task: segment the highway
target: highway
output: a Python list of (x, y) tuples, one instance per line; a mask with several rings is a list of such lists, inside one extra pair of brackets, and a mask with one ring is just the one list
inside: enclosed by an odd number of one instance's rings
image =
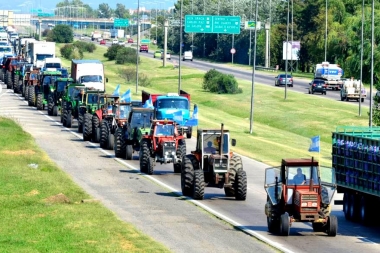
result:
[[(75, 182), (117, 214), (121, 219), (132, 223), (148, 234), (166, 245), (175, 252), (274, 252), (271, 248), (253, 239), (258, 238), (284, 252), (379, 252), (380, 234), (378, 226), (366, 227), (359, 224), (345, 221), (341, 206), (333, 206), (332, 214), (338, 216), (338, 236), (329, 237), (322, 233), (314, 233), (309, 223), (294, 223), (291, 228), (289, 238), (267, 233), (266, 217), (264, 213), (266, 194), (263, 187), (264, 181), (264, 170), (269, 166), (243, 156), (243, 164), (248, 176), (248, 192), (246, 201), (237, 201), (232, 198), (226, 198), (223, 189), (213, 188), (205, 188), (205, 200), (195, 201), (181, 197), (180, 175), (173, 173), (172, 165), (157, 165), (152, 176), (139, 174), (138, 154), (134, 154), (134, 161), (127, 161), (114, 158), (114, 152), (101, 150), (97, 144), (81, 141), (81, 137), (76, 130), (76, 121), (71, 129), (62, 128), (59, 117), (48, 117), (46, 111), (39, 112), (34, 108), (28, 107), (22, 98), (4, 87), (0, 96), (0, 115), (10, 117), (20, 122), (24, 129), (35, 137), (37, 142), (62, 169), (72, 176)], [(223, 66), (199, 61), (195, 59), (193, 62), (182, 62), (183, 66), (196, 67), (206, 71), (211, 68), (234, 74), (238, 78), (252, 79), (249, 72)], [(274, 86), (274, 74), (267, 75), (257, 72), (257, 82)], [(296, 80), (292, 89), (306, 94), (308, 81)], [(187, 153), (195, 148), (195, 139), (187, 139)], [(231, 225), (222, 224), (211, 216), (207, 215), (201, 209), (205, 210)], [(338, 91), (329, 91), (326, 97), (337, 100)], [(343, 197), (337, 194), (336, 200)], [(236, 232), (238, 229), (245, 232)]]

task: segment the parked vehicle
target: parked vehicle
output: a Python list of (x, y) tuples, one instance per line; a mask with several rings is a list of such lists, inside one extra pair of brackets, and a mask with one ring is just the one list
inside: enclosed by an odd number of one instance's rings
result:
[(320, 166), (318, 162), (312, 158), (303, 158), (301, 159), (282, 159), (281, 166), (269, 168), (265, 169), (265, 177), (264, 188), (267, 194), (267, 201), (265, 205), (265, 212), (267, 219), (268, 231), (272, 233), (278, 233), (284, 236), (288, 236), (290, 232), (290, 228), (294, 222), (312, 222), (313, 232), (325, 232), (329, 236), (336, 236), (338, 225), (337, 217), (331, 214), (331, 204), (333, 196), (336, 190), (334, 169)]
[(185, 51), (183, 55), (183, 61), (188, 60), (193, 61), (193, 55), (192, 51)]
[(275, 86), (285, 85), (286, 83), (289, 87), (293, 87), (293, 77), (289, 74), (285, 75), (287, 74), (280, 74), (275, 77)]
[(196, 150), (184, 156), (181, 166), (181, 187), (183, 195), (192, 197), (200, 200), (204, 198), (204, 190), (205, 186), (211, 187), (224, 188), (226, 197), (235, 197), (236, 200), (246, 200), (247, 188), (247, 179), (246, 172), (244, 171), (241, 157), (234, 154), (230, 149), (230, 145), (235, 146), (237, 141), (233, 138), (230, 144), (230, 135), (229, 131), (224, 129), (224, 125), (221, 123), (221, 129), (197, 129), (197, 136)]
[(320, 79), (313, 79), (309, 84), (309, 88), (308, 92), (309, 94), (320, 93), (323, 95), (327, 95), (326, 94), (327, 87), (324, 80)]
[(380, 127), (350, 126), (339, 126), (332, 134), (332, 166), (335, 170), (337, 191), (344, 194), (343, 201), (336, 200), (335, 205), (339, 204), (343, 205), (343, 210), (346, 220), (358, 221), (364, 224), (372, 224), (378, 220), (378, 208), (380, 204)]

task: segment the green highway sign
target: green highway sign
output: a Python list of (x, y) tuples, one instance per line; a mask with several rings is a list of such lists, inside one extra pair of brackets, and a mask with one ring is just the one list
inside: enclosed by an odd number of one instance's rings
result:
[(129, 25), (129, 20), (127, 19), (114, 19), (114, 27), (128, 27)]
[(44, 13), (41, 12), (37, 13), (37, 16), (40, 17), (51, 17), (55, 16), (54, 13)]
[(41, 13), (42, 11), (42, 9), (31, 9), (30, 12), (33, 13)]
[(254, 29), (256, 25), (256, 22), (254, 21), (247, 21), (247, 28), (250, 29)]
[(200, 15), (185, 15), (185, 33), (215, 33), (236, 34), (240, 34), (240, 16), (222, 16)]
[(147, 44), (151, 43), (150, 39), (142, 39), (141, 42), (141, 44)]

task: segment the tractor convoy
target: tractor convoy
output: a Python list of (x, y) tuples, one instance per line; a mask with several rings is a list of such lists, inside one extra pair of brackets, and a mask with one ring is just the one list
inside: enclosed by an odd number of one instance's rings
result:
[[(195, 150), (188, 151), (186, 141), (192, 137), (193, 127), (198, 126), (198, 109), (195, 104), (192, 118), (190, 111), (190, 94), (182, 90), (178, 93), (152, 94), (143, 90), (141, 94), (141, 100), (132, 101), (130, 97), (120, 96), (118, 88), (111, 94), (106, 92), (105, 83), (109, 80), (105, 77), (103, 64), (97, 60), (71, 60), (71, 75), (59, 63), (59, 68), (52, 68), (48, 63), (56, 59), (53, 51), (45, 52), (41, 49), (49, 48), (53, 45), (25, 40), (19, 49), (23, 56), (9, 56), (1, 62), (0, 79), (11, 89), (25, 98), (29, 105), (41, 110), (47, 110), (48, 116), (59, 116), (63, 126), (67, 128), (76, 127), (84, 140), (99, 144), (100, 148), (114, 151), (115, 157), (130, 160), (139, 160), (141, 174), (154, 175), (155, 167), (164, 164), (172, 164), (174, 173), (178, 174), (183, 195), (198, 200), (203, 200), (208, 186), (223, 189), (226, 197), (241, 201), (247, 199), (247, 175), (241, 157), (233, 153), (231, 149), (236, 143), (229, 130), (225, 129), (223, 123), (219, 129), (197, 129)], [(343, 201), (335, 201), (335, 204), (343, 204), (345, 219), (367, 223), (375, 216), (375, 209), (380, 203), (380, 128), (340, 127), (332, 134), (332, 168), (323, 167), (313, 158), (292, 158), (282, 159), (280, 167), (266, 168), (264, 187), (267, 196), (264, 210), (267, 217), (267, 226), (270, 233), (289, 236), (291, 226), (298, 222), (309, 222), (314, 232), (322, 232), (333, 237), (337, 235), (338, 221), (331, 211), (335, 191), (345, 194)], [(367, 93), (359, 80), (342, 80), (343, 71), (337, 65), (324, 62), (316, 66), (315, 78), (325, 80), (329, 87), (340, 91), (342, 101), (352, 99), (363, 102)], [(40, 61), (41, 55), (50, 60)]]

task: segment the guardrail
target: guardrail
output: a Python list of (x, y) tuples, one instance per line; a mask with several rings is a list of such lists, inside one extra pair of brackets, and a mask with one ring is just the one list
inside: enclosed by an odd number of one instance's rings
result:
[(274, 72), (278, 71), (278, 69), (270, 67), (256, 66), (255, 69), (258, 70), (270, 71)]

